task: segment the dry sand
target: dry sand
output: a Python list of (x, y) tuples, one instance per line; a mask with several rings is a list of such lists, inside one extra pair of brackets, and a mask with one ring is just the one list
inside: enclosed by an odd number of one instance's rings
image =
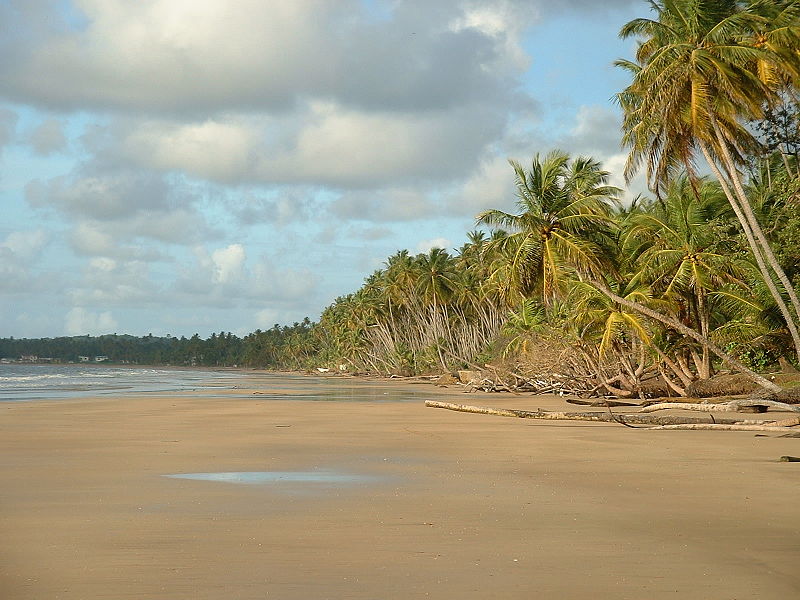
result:
[[(439, 598), (443, 599), (620, 598), (786, 599), (800, 596), (800, 463), (778, 463), (779, 455), (800, 454), (800, 440), (744, 433), (643, 431), (606, 424), (540, 422), (449, 412), (413, 403), (334, 402), (170, 395), (0, 404), (0, 598), (5, 599), (375, 599)], [(373, 476), (377, 480), (343, 485), (281, 483), (253, 485), (165, 478), (174, 473), (256, 471), (310, 471), (318, 469)], [(556, 398), (455, 394), (452, 401), (526, 409), (567, 407)], [(415, 391), (446, 400), (447, 390), (417, 386)]]

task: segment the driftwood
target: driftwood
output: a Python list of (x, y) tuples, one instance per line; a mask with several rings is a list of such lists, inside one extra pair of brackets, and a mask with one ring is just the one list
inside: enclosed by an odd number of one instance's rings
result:
[(570, 404), (594, 407), (636, 407), (643, 405), (639, 403), (621, 401), (606, 399), (602, 399), (591, 401), (569, 398), (565, 399), (565, 401)]
[(755, 431), (786, 432), (788, 428), (774, 425), (742, 424), (722, 424), (716, 423), (712, 424), (708, 423), (704, 424), (694, 423), (690, 424), (685, 424), (664, 425), (650, 428), (652, 430), (711, 430), (734, 431)]
[[(800, 406), (793, 405), (769, 400), (755, 400), (743, 399), (741, 400), (734, 400), (727, 403), (697, 403), (693, 404), (687, 403), (672, 403), (672, 402), (653, 404), (642, 408), (640, 412), (644, 413), (648, 413), (660, 410), (673, 409), (679, 409), (692, 411), (709, 412), (766, 412), (767, 408), (772, 408), (795, 412), (800, 412)], [(745, 410), (749, 408), (758, 408), (763, 406), (763, 410), (751, 411)]]
[[(637, 413), (630, 414), (614, 413), (610, 411), (598, 412), (561, 412), (531, 411), (511, 409), (499, 409), (487, 407), (465, 405), (429, 400), (425, 402), (426, 407), (439, 408), (462, 412), (509, 417), (539, 419), (544, 420), (560, 420), (617, 423), (625, 425), (648, 425), (653, 426), (683, 424), (708, 424), (712, 422), (708, 418), (685, 416), (661, 415), (653, 415)], [(734, 419), (715, 417), (712, 421), (719, 424), (740, 424), (742, 419)], [(781, 431), (787, 431), (783, 427)]]

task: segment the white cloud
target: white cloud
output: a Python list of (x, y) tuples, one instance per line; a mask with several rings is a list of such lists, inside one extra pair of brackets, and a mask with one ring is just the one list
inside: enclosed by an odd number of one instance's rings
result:
[(378, 222), (403, 221), (410, 221), (429, 218), (440, 211), (433, 193), (427, 194), (419, 189), (401, 188), (391, 188), (367, 191), (358, 190), (345, 193), (331, 203), (330, 212), (338, 218), (345, 220), (358, 220)]
[(351, 104), (370, 106), (393, 104), (404, 109), (453, 106), (474, 95), (480, 89), (494, 86), (494, 94), (506, 94), (494, 70), (511, 51), (510, 60), (518, 60), (504, 33), (530, 22), (534, 14), (526, 2), (494, 1), (462, 7), (461, 0), (442, 0), (436, 3), (394, 2), (387, 19), (376, 19), (364, 4), (355, 0), (295, 0), (287, 2), (204, 0), (151, 0), (136, 2), (121, 0), (84, 0), (74, 3), (80, 14), (81, 27), (64, 23), (66, 11), (59, 5), (40, 4), (22, 9), (6, 8), (0, 15), (0, 21), (8, 33), (24, 31), (26, 36), (4, 36), (11, 41), (1, 46), (8, 58), (0, 68), (0, 86), (16, 97), (58, 107), (90, 106), (154, 111), (253, 109), (283, 110), (305, 97), (328, 98), (337, 96)]
[(479, 154), (504, 131), (506, 118), (501, 108), (475, 103), (438, 110), (420, 111), (360, 110), (329, 101), (315, 101), (301, 104), (277, 118), (269, 115), (227, 114), (197, 123), (171, 119), (128, 119), (116, 122), (105, 131), (106, 135), (97, 135), (92, 150), (99, 155), (142, 168), (171, 172), (178, 171), (197, 178), (224, 183), (298, 184), (329, 185), (343, 188), (376, 187), (416, 181), (448, 181), (469, 171)]
[(90, 312), (81, 307), (74, 307), (66, 314), (64, 328), (66, 335), (98, 335), (114, 333), (118, 325), (111, 312), (108, 311), (99, 313)]
[(37, 256), (49, 240), (48, 234), (42, 229), (27, 231), (17, 231), (9, 233), (5, 239), (0, 245), (0, 248), (5, 248), (9, 250), (19, 259), (29, 261)]
[(481, 211), (494, 208), (501, 209), (507, 209), (513, 205), (515, 198), (514, 173), (506, 158), (502, 157), (493, 157), (482, 162), (479, 168), (453, 193), (448, 196), (447, 203), (449, 210), (474, 218)]
[(46, 119), (30, 133), (29, 140), (30, 143), (36, 153), (45, 156), (61, 151), (67, 147), (67, 140), (63, 130), (63, 123), (57, 119)]
[(258, 141), (255, 129), (244, 122), (225, 122), (208, 120), (200, 123), (140, 122), (133, 124), (123, 140), (123, 152), (130, 158), (148, 166), (165, 170), (179, 170), (210, 179), (225, 181), (252, 176), (252, 164)]
[(240, 244), (232, 244), (226, 247), (218, 249), (212, 252), (211, 256), (211, 260), (214, 266), (214, 271), (212, 279), (214, 282), (223, 284), (235, 282), (241, 279), (243, 272), (244, 262), (246, 257), (244, 247)]
[(281, 315), (280, 311), (270, 308), (269, 308), (258, 311), (255, 315), (255, 321), (258, 328), (265, 329), (271, 328), (275, 324), (279, 322)]
[(66, 294), (75, 306), (104, 308), (110, 306), (142, 306), (151, 305), (162, 300), (159, 290), (152, 278), (147, 263), (134, 260), (123, 261), (105, 257), (95, 257), (88, 261), (83, 270), (82, 277), (72, 283)]
[(416, 247), (416, 253), (429, 253), (433, 248), (438, 248), (447, 250), (451, 245), (451, 241), (442, 237), (428, 240), (424, 240), (419, 242)]
[(14, 140), (16, 132), (16, 126), (18, 118), (16, 112), (12, 111), (12, 110), (0, 107), (0, 153), (3, 149), (3, 148)]
[(295, 302), (299, 300), (306, 301), (315, 291), (319, 278), (307, 270), (277, 267), (266, 255), (248, 265), (245, 247), (238, 243), (209, 251), (203, 246), (194, 247), (195, 265), (181, 265), (181, 272), (174, 289), (169, 292), (178, 301), (194, 305), (223, 306), (230, 307), (243, 304)]

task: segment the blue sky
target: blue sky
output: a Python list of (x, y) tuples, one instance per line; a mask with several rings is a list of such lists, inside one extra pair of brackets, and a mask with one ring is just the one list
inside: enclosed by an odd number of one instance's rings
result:
[[(317, 315), (337, 296), (350, 292), (397, 250), (425, 251), (434, 246), (459, 248), (481, 209), (514, 207), (513, 174), (506, 160), (529, 161), (533, 155), (560, 148), (600, 159), (620, 186), (625, 153), (619, 146), (619, 113), (610, 98), (626, 84), (625, 74), (611, 67), (615, 58), (631, 56), (634, 48), (616, 37), (620, 26), (648, 12), (645, 2), (576, 0), (553, 3), (538, 0), (422, 1), (294, 0), (290, 2), (203, 0), (83, 0), (59, 1), (0, 1), (0, 203), (0, 336), (31, 337), (111, 333), (202, 336), (223, 330), (240, 334)], [(634, 181), (630, 194), (642, 191), (641, 181)]]

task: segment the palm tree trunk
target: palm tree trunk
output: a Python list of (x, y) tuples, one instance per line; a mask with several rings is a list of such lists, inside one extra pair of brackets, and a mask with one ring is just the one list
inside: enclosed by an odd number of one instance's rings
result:
[(762, 387), (773, 392), (780, 392), (782, 388), (751, 370), (696, 331), (688, 327), (676, 319), (657, 312), (645, 306), (618, 296), (606, 285), (596, 280), (590, 280), (589, 283), (599, 291), (615, 302), (621, 305), (636, 311), (655, 320), (675, 329), (706, 347), (732, 369), (742, 373)]
[(680, 366), (673, 361), (660, 349), (656, 345), (650, 346), (654, 349), (660, 358), (681, 381), (685, 389), (692, 383), (692, 379), (688, 377)]
[(707, 162), (717, 178), (742, 227), (762, 276), (762, 277), (786, 322), (793, 340), (798, 361), (800, 361), (800, 335), (788, 307), (779, 291), (765, 262), (761, 247), (757, 242), (753, 232), (739, 202), (731, 192), (726, 179), (713, 159), (706, 143), (702, 140), (697, 141)]
[[(704, 291), (700, 289), (697, 295), (697, 304), (698, 318), (700, 325), (700, 333), (707, 338), (710, 332), (709, 317), (709, 312)], [(702, 346), (702, 353), (698, 370), (700, 379), (708, 379), (711, 375), (711, 368), (710, 353), (707, 346)]]
[(741, 204), (742, 209), (755, 236), (758, 240), (764, 252), (765, 257), (789, 296), (796, 318), (800, 318), (800, 302), (792, 284), (777, 260), (749, 203), (741, 180), (733, 162), (728, 147), (716, 122), (713, 120), (714, 129), (722, 150), (724, 160), (735, 191)]

